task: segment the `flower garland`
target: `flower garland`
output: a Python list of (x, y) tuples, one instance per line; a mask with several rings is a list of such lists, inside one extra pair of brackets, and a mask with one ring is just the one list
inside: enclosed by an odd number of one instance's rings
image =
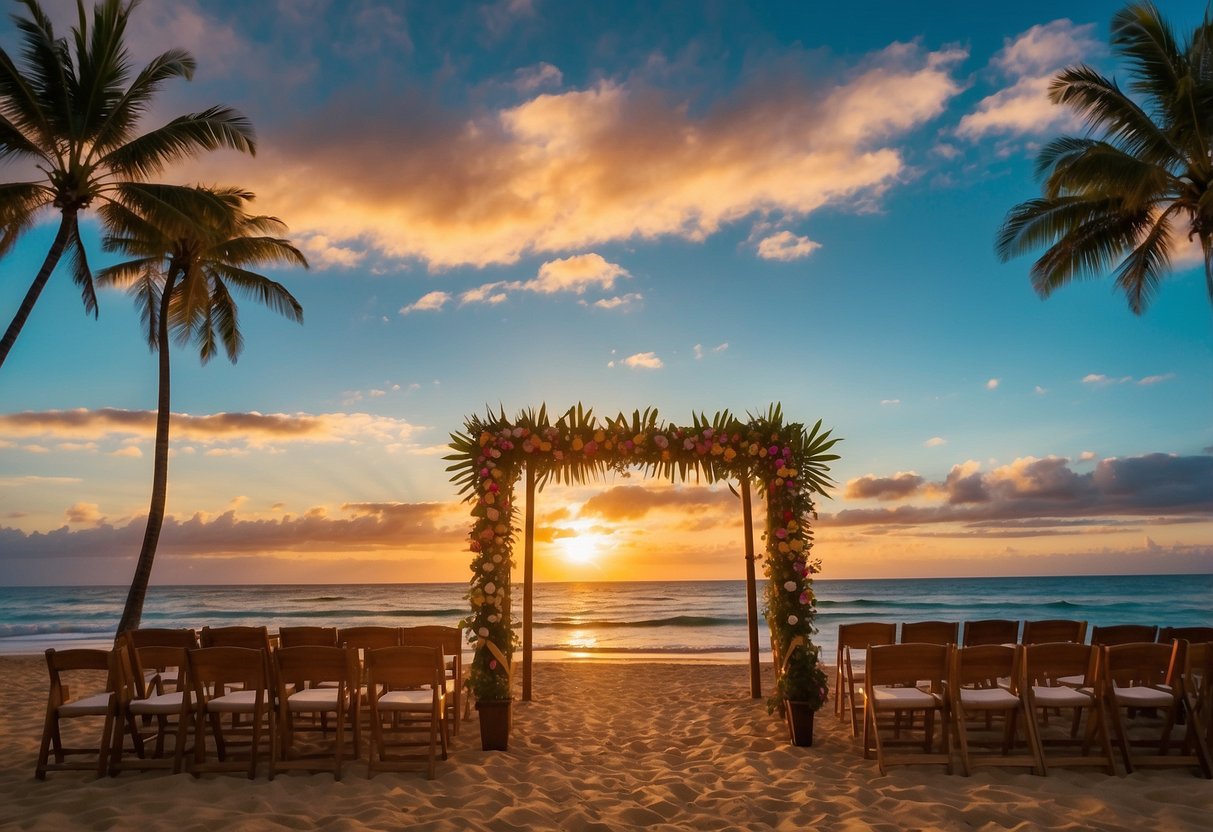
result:
[(779, 687), (770, 704), (793, 698), (820, 707), (825, 702), (826, 682), (814, 644), (816, 601), (811, 582), (821, 563), (812, 556), (811, 520), (816, 517), (812, 493), (826, 494), (831, 484), (828, 463), (839, 457), (827, 452), (837, 441), (818, 423), (808, 432), (798, 423), (784, 424), (780, 405), (773, 405), (765, 415), (742, 422), (725, 411), (710, 420), (698, 415), (689, 427), (659, 422), (655, 409), (600, 422), (579, 405), (551, 424), (544, 409), (524, 412), (511, 421), (502, 413), (467, 419), (465, 433), (452, 434), (449, 472), (472, 507), (473, 524), (469, 537), (472, 575), (469, 588), (470, 615), (463, 622), (475, 649), (468, 686), (479, 701), (510, 699), (510, 671), (517, 640), (510, 612), (510, 579), (515, 528), (514, 486), (525, 466), (530, 465), (540, 486), (548, 481), (582, 483), (608, 472), (640, 467), (648, 474), (684, 482), (692, 477), (709, 483), (746, 479), (760, 483), (768, 505), (763, 564), (768, 580), (765, 611), (780, 672)]

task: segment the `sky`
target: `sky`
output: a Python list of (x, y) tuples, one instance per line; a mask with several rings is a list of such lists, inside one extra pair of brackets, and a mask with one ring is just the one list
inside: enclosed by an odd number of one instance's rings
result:
[[(169, 169), (162, 181), (243, 186), (257, 193), (256, 210), (282, 218), (312, 268), (270, 270), (304, 305), (301, 327), (245, 300), (240, 307), (245, 350), (234, 366), (221, 357), (201, 367), (195, 347), (174, 349), (169, 501), (153, 584), (465, 581), (469, 517), (445, 471), (446, 444), (470, 414), (583, 404), (602, 417), (654, 406), (664, 420), (686, 425), (695, 413), (759, 413), (778, 401), (789, 420), (826, 426), (843, 439), (814, 532), (825, 578), (1213, 572), (1213, 314), (1193, 249), (1181, 245), (1174, 271), (1143, 316), (1134, 316), (1109, 279), (1076, 282), (1042, 301), (1028, 280), (1032, 256), (1000, 262), (993, 241), (1008, 208), (1040, 193), (1032, 168), (1042, 142), (1082, 128), (1044, 96), (1050, 76), (1079, 61), (1124, 80), (1107, 41), (1114, 2), (926, 3), (450, 2), (147, 0), (134, 11), (129, 49), (140, 65), (171, 46), (189, 49), (199, 61), (194, 80), (167, 83), (143, 122), (147, 128), (221, 102), (242, 110), (258, 132), (256, 157), (221, 151)], [(101, 291), (99, 320), (86, 315), (65, 268), (56, 271), (0, 375), (0, 585), (127, 584), (133, 571), (150, 498), (157, 360), (142, 340), (133, 301), (117, 291)], [(538, 580), (742, 579), (741, 508), (728, 489), (648, 480), (637, 474), (538, 495)], [(49, 247), (58, 218), (48, 214), (0, 264), (0, 315), (7, 324)], [(1190, 33), (1205, 9), (1198, 1), (1160, 4), (1177, 31)], [(83, 226), (93, 268), (111, 263), (89, 218)], [(66, 34), (75, 4), (44, 0)], [(13, 53), (16, 30), (5, 20), (0, 43)]]

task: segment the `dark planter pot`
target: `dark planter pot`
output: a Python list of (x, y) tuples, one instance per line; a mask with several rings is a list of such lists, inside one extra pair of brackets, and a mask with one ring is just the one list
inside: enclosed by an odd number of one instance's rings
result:
[(808, 702), (785, 700), (785, 708), (791, 743), (796, 746), (812, 746), (815, 710)]
[(511, 722), (511, 700), (490, 700), (477, 702), (476, 707), (479, 714), (482, 749), (486, 751), (494, 750), (507, 751)]

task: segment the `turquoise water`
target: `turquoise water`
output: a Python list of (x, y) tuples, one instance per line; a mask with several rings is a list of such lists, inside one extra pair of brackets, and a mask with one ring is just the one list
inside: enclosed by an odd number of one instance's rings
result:
[[(1213, 626), (1213, 575), (1012, 578), (816, 581), (819, 609), (817, 642), (832, 662), (838, 624), (866, 620), (884, 621), (1072, 618), (1098, 625), (1148, 623), (1166, 626)], [(656, 654), (744, 659), (748, 644), (744, 581), (700, 582), (549, 583), (535, 585), (534, 646), (549, 656)], [(151, 587), (144, 610), (143, 627), (200, 627), (204, 625), (264, 624), (270, 627), (316, 623), (341, 626), (370, 624), (396, 626), (457, 622), (466, 611), (465, 584), (450, 584)], [(47, 647), (86, 643), (105, 644), (113, 635), (125, 597), (125, 587), (53, 587), (45, 588), (0, 588), (0, 653), (39, 653)], [(760, 622), (760, 644), (768, 650), (766, 622)], [(518, 591), (513, 612), (520, 617), (521, 595)]]

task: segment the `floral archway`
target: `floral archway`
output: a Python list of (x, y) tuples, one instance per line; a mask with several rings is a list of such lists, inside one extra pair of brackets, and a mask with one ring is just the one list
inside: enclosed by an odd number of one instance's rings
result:
[[(801, 423), (784, 423), (781, 406), (775, 404), (763, 415), (738, 419), (725, 410), (712, 417), (694, 414), (688, 427), (660, 421), (654, 408), (599, 421), (579, 404), (552, 423), (544, 406), (509, 419), (503, 411), (466, 419), (464, 432), (452, 434), (449, 472), (465, 501), (472, 504), (470, 614), (464, 622), (474, 651), (467, 684), (478, 701), (509, 700), (514, 653), (521, 643), (515, 630), (511, 601), (511, 575), (516, 531), (515, 486), (524, 476), (528, 492), (525, 546), (529, 595), (529, 564), (533, 549), (533, 492), (548, 483), (581, 484), (613, 471), (635, 469), (673, 481), (738, 483), (748, 515), (750, 483), (756, 484), (767, 503), (762, 570), (766, 576), (765, 609), (779, 682), (771, 704), (790, 698), (822, 705), (827, 687), (813, 640), (816, 603), (811, 579), (821, 564), (813, 555), (814, 493), (826, 495), (832, 484), (828, 464), (839, 457), (829, 452), (837, 441), (817, 423), (808, 431)], [(752, 664), (757, 667), (756, 637), (751, 639)], [(529, 597), (525, 611), (529, 657)], [(754, 537), (747, 527), (747, 547)]]

